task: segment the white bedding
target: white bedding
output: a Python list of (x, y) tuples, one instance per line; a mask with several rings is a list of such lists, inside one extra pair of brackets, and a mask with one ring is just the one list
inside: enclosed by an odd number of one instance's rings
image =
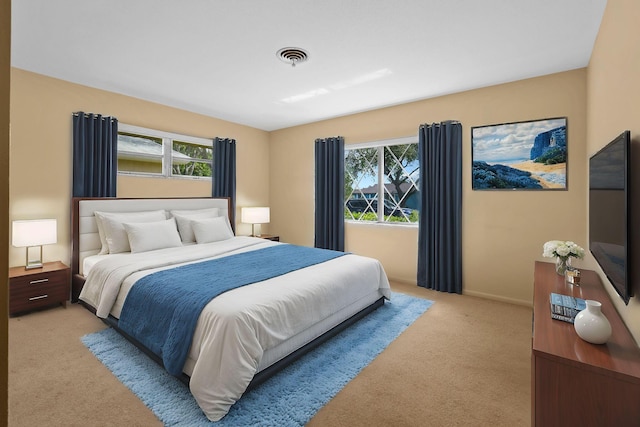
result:
[[(390, 298), (389, 283), (381, 264), (373, 259), (349, 254), (329, 261), (227, 292), (212, 300), (204, 309), (198, 321), (188, 359), (183, 370), (191, 376), (190, 389), (206, 416), (213, 421), (221, 419), (241, 396), (255, 374), (288, 353), (288, 343), (293, 342), (300, 347), (348, 317), (382, 296)], [(152, 272), (180, 264), (262, 248), (280, 243), (249, 237), (236, 237), (224, 241), (132, 254), (116, 254), (100, 259), (90, 267), (80, 298), (96, 309), (98, 316), (105, 317), (110, 314), (118, 318), (128, 291), (138, 279)], [(265, 351), (270, 355), (265, 363)]]

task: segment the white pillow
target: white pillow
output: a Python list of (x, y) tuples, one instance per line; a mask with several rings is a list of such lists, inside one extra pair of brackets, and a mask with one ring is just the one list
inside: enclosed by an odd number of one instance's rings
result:
[(126, 232), (122, 224), (129, 223), (152, 222), (166, 220), (167, 218), (164, 210), (159, 210), (155, 211), (129, 212), (113, 213), (115, 212), (93, 212), (101, 225), (104, 236), (104, 240), (103, 247), (106, 242), (108, 249), (108, 253), (112, 254), (130, 251), (130, 246)]
[(183, 243), (191, 243), (195, 242), (195, 238), (190, 221), (193, 219), (199, 219), (214, 218), (220, 216), (220, 208), (208, 208), (210, 209), (188, 210), (172, 210), (170, 212), (176, 219), (178, 229)]
[(182, 243), (176, 227), (176, 223), (174, 218), (162, 221), (143, 223), (122, 223), (127, 235), (132, 253), (144, 252), (154, 250), (182, 246)]
[(223, 216), (209, 219), (200, 219), (192, 220), (191, 224), (195, 237), (197, 243), (200, 244), (226, 240), (234, 237), (228, 218)]
[(182, 210), (170, 210), (171, 215), (181, 215), (186, 216), (184, 215), (201, 214), (212, 214), (212, 216), (219, 216), (220, 209), (218, 208), (206, 208), (202, 209)]
[(109, 253), (109, 249), (105, 234), (103, 229), (102, 220), (99, 215), (96, 215), (94, 211), (94, 215), (96, 222), (97, 226), (100, 240), (102, 245), (99, 254), (100, 255), (108, 254)]

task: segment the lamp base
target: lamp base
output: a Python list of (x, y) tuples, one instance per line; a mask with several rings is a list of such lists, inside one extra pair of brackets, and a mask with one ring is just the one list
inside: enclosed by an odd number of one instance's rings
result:
[[(42, 246), (37, 246), (27, 247), (26, 254), (26, 261), (25, 270), (35, 269), (43, 267), (42, 256)], [(37, 250), (38, 255), (36, 259), (36, 257), (30, 257), (30, 250), (32, 249)]]
[(38, 268), (43, 268), (43, 263), (39, 262), (34, 262), (29, 264), (28, 263), (25, 267), (25, 270), (37, 269)]

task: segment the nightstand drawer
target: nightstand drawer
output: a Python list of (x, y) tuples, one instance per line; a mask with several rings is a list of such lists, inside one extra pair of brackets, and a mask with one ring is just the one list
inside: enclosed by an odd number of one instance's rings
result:
[(37, 288), (43, 286), (52, 285), (65, 285), (69, 279), (67, 271), (61, 269), (61, 271), (37, 273), (18, 277), (13, 277), (10, 281), (12, 290)]
[(22, 268), (14, 268), (10, 269), (9, 285), (10, 289), (9, 307), (10, 314), (27, 311), (38, 308), (59, 303), (66, 304), (69, 298), (70, 290), (70, 269), (63, 264), (59, 263), (52, 263), (37, 271), (34, 270), (26, 271)]
[(68, 293), (68, 287), (60, 284), (48, 283), (50, 284), (38, 285), (29, 288), (24, 286), (11, 288), (10, 303), (11, 313), (25, 311), (36, 308), (65, 301), (69, 298)]

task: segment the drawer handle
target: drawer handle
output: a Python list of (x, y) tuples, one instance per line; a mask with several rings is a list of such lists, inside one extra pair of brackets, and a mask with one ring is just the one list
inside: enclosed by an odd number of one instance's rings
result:
[(38, 296), (29, 298), (29, 301), (39, 300), (40, 299), (46, 298), (49, 296), (46, 294), (44, 295)]
[(41, 283), (48, 282), (49, 279), (47, 278), (43, 278), (45, 279), (42, 279), (30, 281), (30, 284), (37, 284)]

